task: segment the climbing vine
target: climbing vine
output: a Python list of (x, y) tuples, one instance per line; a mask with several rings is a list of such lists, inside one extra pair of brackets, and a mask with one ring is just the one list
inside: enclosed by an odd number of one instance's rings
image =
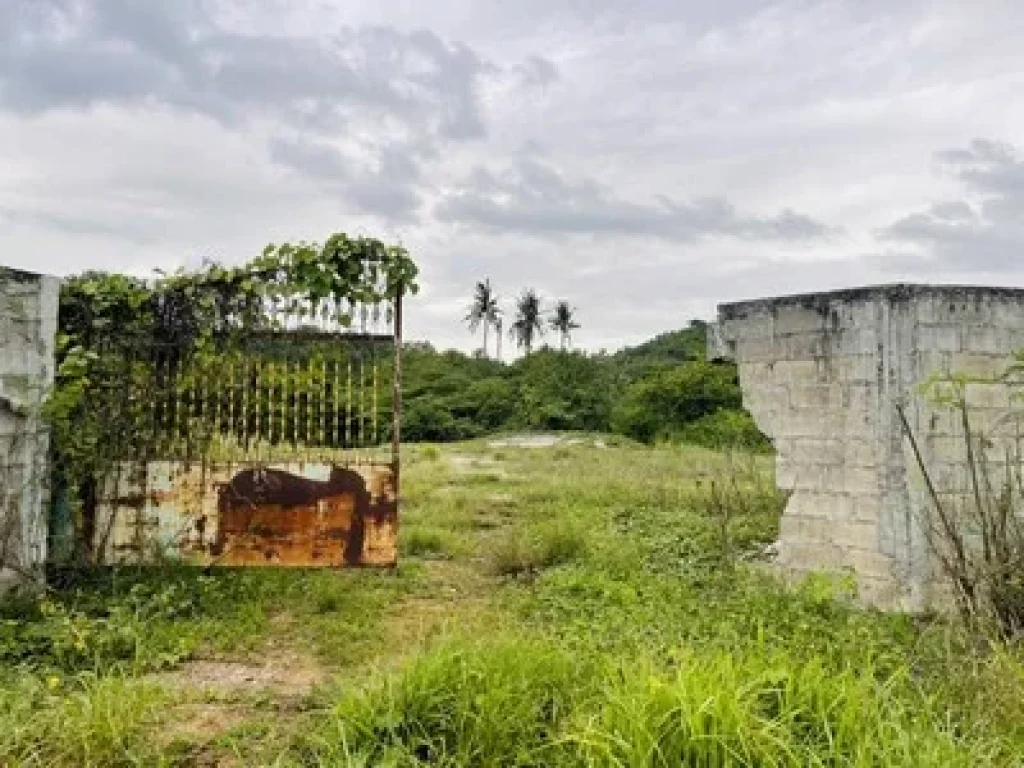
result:
[[(359, 427), (378, 431), (376, 394), (370, 416), (368, 397), (354, 401), (350, 393), (378, 373), (366, 367), (358, 347), (311, 343), (302, 370), (290, 365), (285, 355), (294, 345), (275, 343), (271, 332), (282, 328), (343, 331), (390, 319), (396, 298), (417, 291), (417, 266), (403, 247), (338, 233), (323, 242), (269, 245), (258, 257), (240, 267), (209, 263), (196, 270), (161, 274), (151, 280), (101, 272), (87, 272), (64, 281), (60, 294), (56, 384), (44, 411), (51, 425), (54, 462), (68, 513), (79, 538), (90, 536), (89, 521), (82, 519), (83, 510), (94, 509), (106, 475), (118, 460), (151, 458), (161, 451), (173, 456), (197, 454), (227, 435), (248, 434), (260, 440), (312, 444), (347, 440)], [(339, 420), (332, 408), (344, 407), (344, 420)]]

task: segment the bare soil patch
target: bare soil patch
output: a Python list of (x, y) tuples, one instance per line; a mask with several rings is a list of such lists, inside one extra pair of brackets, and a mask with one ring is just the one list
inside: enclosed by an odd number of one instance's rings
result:
[(266, 692), (281, 696), (295, 697), (308, 695), (316, 685), (326, 681), (327, 673), (314, 661), (296, 654), (280, 653), (260, 664), (249, 662), (225, 660), (197, 660), (188, 662), (173, 670), (149, 675), (149, 680), (170, 688), (231, 695)]

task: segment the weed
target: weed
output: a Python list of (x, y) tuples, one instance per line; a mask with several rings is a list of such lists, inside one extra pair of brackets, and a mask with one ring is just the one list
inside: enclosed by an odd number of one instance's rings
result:
[(585, 535), (580, 529), (570, 523), (550, 523), (537, 530), (537, 540), (534, 546), (537, 565), (541, 567), (548, 567), (567, 564), (583, 557), (587, 549), (587, 543)]
[(157, 723), (166, 697), (158, 688), (116, 675), (99, 677), (84, 673), (62, 681), (51, 677), (45, 682), (27, 675), (20, 675), (0, 688), (0, 753), (5, 763), (27, 766), (90, 766), (158, 763), (158, 755), (147, 730)]
[(402, 554), (414, 557), (431, 556), (446, 556), (457, 548), (457, 544), (452, 533), (444, 528), (415, 526), (404, 529), (400, 537), (399, 543)]
[(502, 537), (496, 542), (491, 551), (490, 556), (491, 569), (497, 576), (511, 577), (530, 576), (538, 569), (538, 563), (535, 554), (529, 543), (521, 533), (513, 532)]

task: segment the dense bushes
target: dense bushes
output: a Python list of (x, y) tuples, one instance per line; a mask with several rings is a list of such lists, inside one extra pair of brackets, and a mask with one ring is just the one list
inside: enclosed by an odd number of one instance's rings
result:
[(742, 406), (735, 366), (725, 363), (713, 363), (705, 361), (704, 325), (696, 320), (686, 329), (661, 335), (644, 344), (609, 355), (541, 349), (509, 365), (452, 351), (437, 352), (427, 345), (412, 346), (405, 353), (405, 409), (403, 436), (410, 441), (448, 442), (505, 430), (586, 431), (616, 432), (643, 442), (667, 441), (690, 442), (716, 448), (740, 447), (757, 450), (768, 445)]
[(617, 409), (613, 425), (617, 431), (639, 440), (649, 442), (660, 437), (671, 437), (688, 425), (724, 409), (735, 410), (741, 408), (741, 398), (735, 370), (732, 366), (702, 362), (692, 362), (651, 373), (632, 384), (626, 391)]

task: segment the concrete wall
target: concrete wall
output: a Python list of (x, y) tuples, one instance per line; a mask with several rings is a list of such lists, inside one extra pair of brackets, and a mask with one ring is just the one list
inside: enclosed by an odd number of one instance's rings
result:
[(0, 590), (40, 575), (46, 552), (46, 505), (48, 480), (47, 461), (48, 439), (41, 418), (41, 404), (53, 380), (54, 352), (58, 299), (58, 279), (4, 268), (0, 268)]
[[(1003, 371), (1013, 350), (1024, 349), (1024, 290), (896, 285), (750, 301), (719, 306), (719, 323), (710, 329), (710, 354), (737, 361), (745, 404), (777, 450), (777, 485), (792, 492), (781, 522), (778, 563), (789, 573), (849, 571), (855, 573), (863, 601), (883, 608), (918, 610), (935, 603), (942, 588), (924, 530), (932, 509), (901, 425), (897, 404), (902, 403), (941, 493), (955, 496), (968, 490), (962, 426), (954, 414), (932, 407), (916, 388), (936, 371), (988, 375)], [(968, 394), (981, 428), (991, 434), (1007, 428), (1011, 393), (1004, 384), (972, 384)]]

